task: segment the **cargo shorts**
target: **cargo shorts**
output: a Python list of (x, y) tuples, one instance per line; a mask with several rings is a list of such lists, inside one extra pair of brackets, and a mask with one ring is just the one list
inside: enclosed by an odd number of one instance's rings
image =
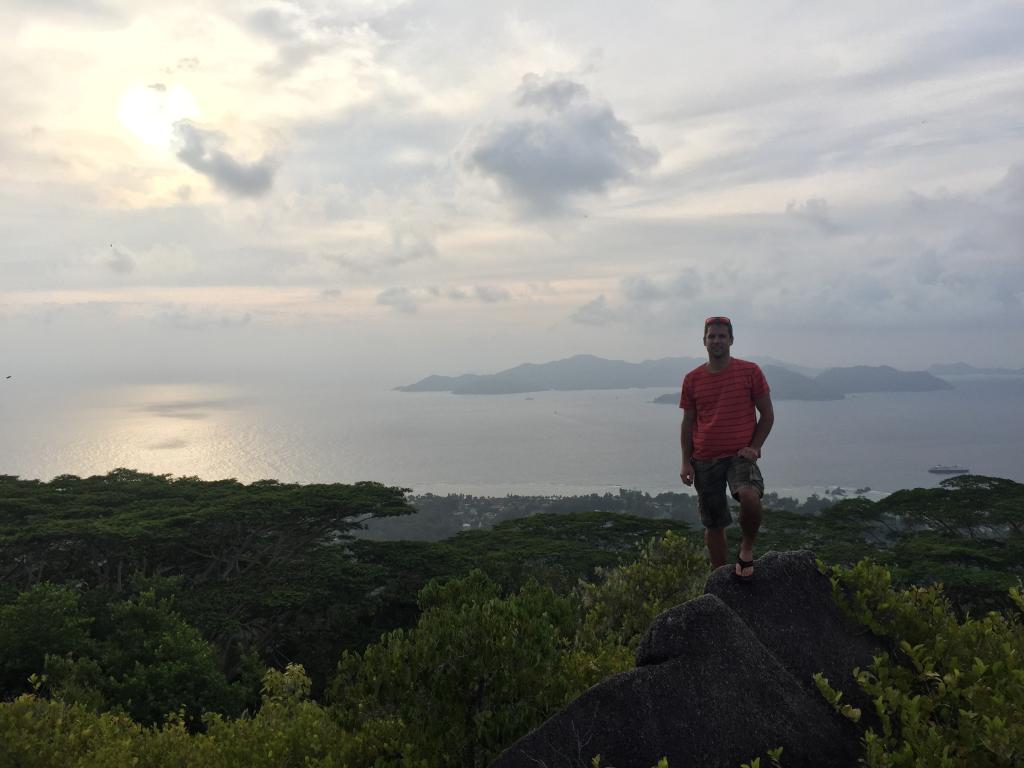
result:
[(699, 511), (702, 523), (707, 528), (712, 529), (725, 528), (733, 522), (725, 494), (727, 484), (731, 495), (738, 500), (740, 488), (747, 486), (757, 489), (759, 497), (763, 497), (764, 491), (763, 477), (755, 461), (735, 455), (718, 459), (705, 460), (691, 459), (694, 470), (694, 485), (698, 494)]

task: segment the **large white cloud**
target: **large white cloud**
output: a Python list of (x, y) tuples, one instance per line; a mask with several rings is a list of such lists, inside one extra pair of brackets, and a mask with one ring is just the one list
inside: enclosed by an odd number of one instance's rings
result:
[(562, 213), (582, 194), (601, 194), (614, 184), (628, 181), (652, 167), (658, 158), (657, 151), (642, 144), (630, 127), (616, 116), (610, 105), (592, 96), (582, 84), (566, 79), (545, 79), (535, 75), (526, 75), (519, 90), (517, 115), (487, 128), (469, 154), (469, 165), (494, 179), (503, 191), (533, 215), (550, 216)]

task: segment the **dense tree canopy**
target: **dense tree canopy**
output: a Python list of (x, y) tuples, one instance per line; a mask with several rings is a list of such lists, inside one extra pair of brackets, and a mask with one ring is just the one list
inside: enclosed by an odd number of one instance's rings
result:
[(365, 519), (413, 513), (404, 497), (404, 489), (386, 487), (376, 483), (301, 485), (264, 481), (244, 485), (233, 480), (204, 481), (191, 477), (174, 478), (118, 469), (103, 476), (83, 478), (62, 474), (46, 484), (0, 475), (0, 580), (7, 588), (26, 589), (39, 582), (80, 580), (92, 586), (121, 591), (129, 587), (129, 577), (182, 576), (193, 585), (241, 580), (253, 572), (272, 571), (284, 563), (291, 564), (348, 537)]
[[(23, 766), (145, 764), (399, 766), (484, 765), (506, 745), (599, 678), (630, 666), (636, 642), (656, 613), (699, 594), (708, 572), (699, 531), (689, 527), (693, 500), (631, 492), (564, 499), (494, 499), (492, 509), (521, 514), (438, 541), (386, 541), (357, 537), (362, 522), (414, 514), (405, 490), (367, 482), (350, 485), (213, 482), (117, 470), (94, 478), (60, 476), (48, 483), (0, 477), (0, 696), (10, 702), (0, 705), (0, 741)], [(872, 765), (910, 765), (898, 740), (908, 733), (920, 742), (906, 755), (937, 755), (935, 727), (981, 764), (1012, 765), (1020, 721), (999, 720), (997, 700), (1020, 675), (1016, 587), (1024, 574), (1024, 485), (996, 478), (961, 475), (933, 488), (902, 491), (877, 502), (854, 498), (823, 506), (818, 498), (801, 504), (770, 498), (758, 550), (811, 548), (826, 562), (851, 566), (867, 556), (887, 570), (861, 565), (852, 575), (857, 619), (908, 644), (901, 657), (865, 672), (862, 684), (887, 707), (889, 730), (867, 745)], [(976, 720), (920, 721), (920, 678), (901, 673), (908, 659), (936, 672)], [(488, 513), (482, 500), (433, 498), (435, 508)], [(953, 698), (938, 698), (935, 713), (949, 712)], [(991, 696), (976, 685), (962, 681), (991, 681)], [(995, 646), (981, 636), (986, 632), (1003, 638)], [(966, 656), (976, 647), (982, 667)], [(942, 657), (958, 644), (954, 663)], [(929, 589), (900, 593), (915, 584)]]

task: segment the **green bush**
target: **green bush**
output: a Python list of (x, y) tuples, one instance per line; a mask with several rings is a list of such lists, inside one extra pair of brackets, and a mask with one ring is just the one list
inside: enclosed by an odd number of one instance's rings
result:
[(581, 599), (586, 615), (582, 634), (589, 641), (609, 641), (632, 652), (655, 617), (666, 610), (701, 595), (710, 570), (702, 549), (683, 536), (669, 531), (663, 537), (649, 541), (643, 548), (635, 562), (616, 568), (598, 570), (594, 582), (581, 582), (579, 589)]
[[(343, 726), (359, 733), (382, 722), (396, 724), (403, 747), (401, 760), (464, 768), (487, 765), (499, 751), (555, 711), (589, 682), (576, 678), (583, 667), (568, 662), (579, 617), (573, 601), (535, 584), (527, 584), (517, 593), (503, 597), (497, 584), (477, 570), (467, 577), (443, 584), (433, 581), (420, 594), (421, 617), (415, 629), (394, 631), (361, 654), (345, 653), (331, 691), (332, 707)], [(405, 765), (409, 762), (390, 762), (386, 765)]]
[[(894, 645), (895, 654), (876, 657), (869, 669), (854, 671), (860, 686), (872, 697), (881, 725), (881, 732), (869, 728), (865, 738), (865, 764), (875, 768), (922, 766), (977, 768), (1020, 766), (1024, 761), (1024, 631), (1019, 616), (992, 612), (976, 619), (968, 617), (961, 622), (938, 586), (895, 591), (888, 570), (864, 560), (851, 570), (831, 569), (836, 599), (854, 618)], [(1010, 600), (1024, 613), (1024, 601), (1019, 590), (1010, 590)]]
[(263, 703), (258, 714), (232, 720), (213, 715), (208, 718), (206, 733), (191, 734), (181, 716), (173, 716), (161, 726), (147, 729), (120, 713), (95, 713), (83, 705), (43, 699), (29, 693), (0, 706), (0, 765), (22, 768), (123, 768), (128, 765), (155, 768), (364, 768), (355, 751), (361, 746), (357, 739), (349, 738), (321, 706), (306, 700), (311, 682), (300, 666), (289, 666), (284, 672), (269, 671), (264, 680)]
[(213, 712), (240, 715), (246, 693), (243, 686), (228, 684), (221, 670), (213, 648), (196, 629), (185, 623), (172, 609), (168, 601), (158, 599), (152, 591), (133, 599), (114, 604), (98, 626), (89, 656), (47, 654), (45, 662), (46, 685), (56, 696), (99, 709), (121, 709), (139, 723), (149, 726), (162, 722), (168, 714), (180, 711), (189, 727), (195, 727), (204, 713)]
[(81, 655), (91, 653), (92, 645), (89, 630), (92, 620), (81, 607), (78, 593), (69, 588), (48, 583), (41, 583), (20, 594), (12, 604), (0, 605), (0, 695), (9, 696), (29, 691), (29, 676), (43, 672), (46, 653), (60, 655)]

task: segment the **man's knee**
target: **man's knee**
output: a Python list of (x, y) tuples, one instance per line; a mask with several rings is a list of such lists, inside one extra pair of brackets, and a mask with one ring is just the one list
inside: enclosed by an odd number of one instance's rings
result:
[(750, 511), (760, 511), (761, 505), (760, 495), (757, 489), (752, 486), (744, 486), (739, 488), (736, 494), (742, 509)]
[(759, 494), (755, 488), (746, 487), (739, 490), (738, 495), (740, 499), (739, 521), (745, 535), (756, 533), (760, 526), (763, 518), (763, 512)]

